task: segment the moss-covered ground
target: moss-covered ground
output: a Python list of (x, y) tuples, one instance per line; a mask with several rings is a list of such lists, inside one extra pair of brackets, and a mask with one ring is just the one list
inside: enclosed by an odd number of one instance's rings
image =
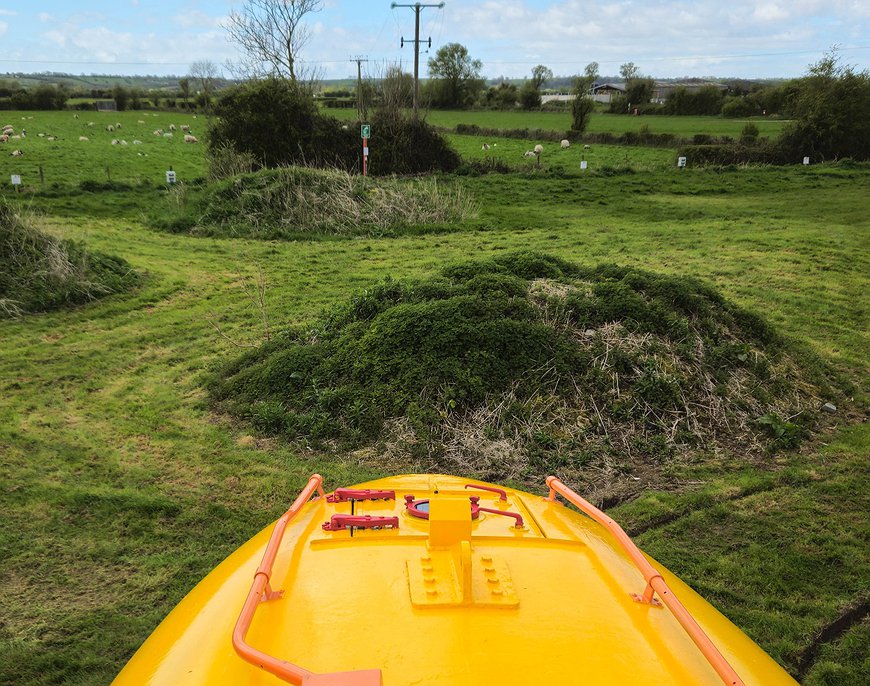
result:
[(223, 557), (280, 514), (311, 472), (321, 472), (331, 487), (390, 473), (393, 465), (261, 436), (248, 423), (212, 413), (202, 385), (208, 370), (285, 325), (302, 325), (376, 281), (425, 277), (449, 263), (527, 248), (553, 254), (584, 266), (606, 262), (706, 280), (736, 304), (763, 313), (783, 334), (808, 346), (853, 384), (824, 433), (759, 465), (715, 455), (673, 468), (674, 489), (649, 491), (612, 511), (653, 555), (703, 593), (792, 672), (812, 685), (867, 683), (867, 623), (859, 616), (838, 633), (828, 628), (867, 601), (870, 432), (866, 423), (868, 324), (867, 294), (870, 172), (865, 166), (713, 171), (652, 170), (586, 177), (537, 172), (453, 179), (480, 202), (480, 216), (450, 232), (413, 236), (280, 242), (189, 237), (154, 231), (140, 220), (142, 209), (165, 200), (154, 188), (34, 197), (31, 201), (52, 234), (85, 241), (91, 249), (119, 255), (147, 277), (130, 295), (114, 295), (80, 308), (0, 323), (0, 473), (4, 521), (0, 534), (0, 683), (105, 685), (175, 603)]

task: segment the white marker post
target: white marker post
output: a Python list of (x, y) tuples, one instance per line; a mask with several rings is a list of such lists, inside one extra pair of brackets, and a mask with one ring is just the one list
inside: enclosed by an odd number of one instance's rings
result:
[(804, 156), (803, 159), (803, 165), (809, 165), (810, 163), (810, 157), (808, 156)]
[(11, 177), (11, 183), (15, 188), (16, 192), (20, 192), (20, 187), (22, 183), (20, 175), (13, 174)]
[(580, 165), (580, 169), (582, 170), (586, 170), (588, 166), (588, 164), (586, 160), (581, 160)]
[(176, 183), (176, 173), (171, 169), (166, 172), (166, 181), (167, 185), (172, 185)]
[(687, 164), (687, 158), (684, 156), (679, 156), (677, 164), (678, 168), (685, 168)]
[(367, 177), (368, 165), (368, 160), (369, 152), (368, 141), (371, 131), (371, 126), (368, 124), (361, 124), (361, 135), (363, 147), (363, 175)]

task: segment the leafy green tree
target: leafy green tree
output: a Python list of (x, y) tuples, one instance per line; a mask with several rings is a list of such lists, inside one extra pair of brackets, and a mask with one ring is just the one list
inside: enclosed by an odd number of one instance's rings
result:
[(188, 102), (190, 94), (190, 79), (186, 77), (179, 80), (179, 85), (184, 101), (185, 105), (185, 109), (188, 109)]
[(482, 61), (471, 58), (466, 47), (458, 43), (450, 43), (438, 49), (434, 58), (430, 58), (428, 62), (429, 74), (435, 80), (430, 89), (430, 95), (433, 105), (452, 107), (463, 107), (472, 103), (483, 84), (480, 75)]
[(117, 84), (112, 88), (111, 95), (114, 100), (118, 111), (126, 111), (129, 100), (129, 91), (124, 87), (119, 84)]
[(545, 83), (553, 78), (553, 71), (544, 65), (539, 64), (532, 69), (531, 83), (532, 83), (535, 89), (539, 91), (543, 87)]
[(817, 160), (849, 157), (870, 161), (870, 75), (867, 70), (857, 72), (850, 66), (842, 65), (836, 52), (831, 52), (809, 69), (809, 74), (791, 83), (791, 106), (794, 120), (785, 128), (778, 145), (786, 156), (796, 161), (807, 155)]
[(507, 82), (503, 82), (496, 86), (491, 87), (484, 92), (481, 103), (485, 106), (500, 109), (511, 109), (515, 108), (519, 97), (519, 92), (516, 85)]
[(631, 81), (639, 77), (639, 68), (632, 62), (628, 62), (620, 65), (620, 74), (623, 79), (627, 82)]

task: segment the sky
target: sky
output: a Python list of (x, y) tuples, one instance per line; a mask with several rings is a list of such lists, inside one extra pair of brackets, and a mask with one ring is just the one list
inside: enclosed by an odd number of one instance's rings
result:
[[(601, 75), (618, 75), (621, 63), (634, 62), (643, 75), (660, 78), (698, 77), (787, 78), (801, 75), (833, 46), (838, 46), (843, 62), (859, 69), (870, 69), (870, 0), (445, 0), (444, 8), (424, 8), (420, 35), (432, 39), (432, 48), (421, 56), (421, 76), (426, 76), (425, 60), (445, 43), (458, 42), (483, 63), (482, 74), (488, 78), (528, 76), (533, 66), (544, 63), (557, 75), (578, 75), (589, 62), (598, 61)], [(0, 73), (57, 71), (73, 73), (184, 75), (193, 61), (211, 60), (230, 75), (227, 65), (238, 61), (240, 55), (223, 27), (231, 10), (241, 8), (245, 0), (115, 0), (109, 3), (89, 0), (0, 0)], [(400, 47), (400, 38), (414, 38), (414, 10), (402, 7), (392, 8), (388, 0), (322, 0), (322, 10), (308, 16), (311, 39), (299, 56), (327, 79), (357, 76), (351, 57), (366, 56), (365, 72), (373, 77), (383, 73), (387, 65), (399, 63), (410, 72), (413, 67), (413, 46)]]

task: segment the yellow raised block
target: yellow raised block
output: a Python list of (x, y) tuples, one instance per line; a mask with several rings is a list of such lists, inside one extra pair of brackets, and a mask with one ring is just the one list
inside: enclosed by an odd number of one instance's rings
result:
[(434, 495), (430, 498), (429, 513), (429, 526), (430, 530), (429, 545), (434, 548), (455, 546), (460, 542), (470, 540), (472, 524), (470, 503), (468, 497), (444, 496)]

